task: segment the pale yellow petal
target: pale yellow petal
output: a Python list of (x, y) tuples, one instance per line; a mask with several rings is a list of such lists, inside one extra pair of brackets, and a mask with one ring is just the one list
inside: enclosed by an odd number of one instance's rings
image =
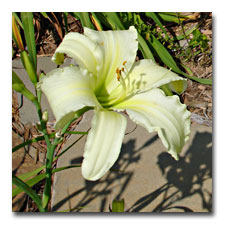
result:
[(63, 124), (67, 121), (73, 117), (73, 113), (82, 108), (88, 106), (101, 107), (98, 102), (94, 94), (93, 79), (89, 74), (84, 75), (78, 67), (66, 67), (62, 68), (56, 69), (50, 72), (47, 76), (43, 77), (40, 83), (41, 85), (41, 89), (46, 96), (53, 112), (56, 118), (56, 127), (58, 127), (57, 124), (61, 124), (60, 121), (65, 121)]
[(178, 96), (166, 96), (162, 90), (158, 89), (152, 89), (152, 90), (142, 93), (136, 95), (122, 102), (117, 105), (113, 106), (114, 109), (119, 110), (126, 110), (132, 120), (138, 124), (146, 128), (150, 132), (157, 131), (160, 138), (170, 154), (176, 159), (178, 159), (178, 155), (189, 138), (190, 130), (190, 112), (186, 110), (186, 105), (180, 103)]
[(126, 127), (127, 122), (125, 117), (117, 112), (109, 111), (95, 111), (94, 119), (93, 117), (92, 122), (91, 129), (88, 135), (84, 153), (84, 159), (82, 165), (82, 173), (84, 178), (88, 180), (92, 180), (92, 181), (100, 179), (113, 165), (117, 159), (119, 155), (121, 148), (123, 138), (125, 133)]
[(84, 34), (99, 46), (100, 46), (102, 51), (103, 57), (103, 67), (100, 74), (99, 72), (100, 79), (98, 79), (98, 86), (99, 88), (103, 85), (99, 92), (100, 95), (110, 93), (113, 89), (119, 85), (117, 78), (116, 73), (117, 68), (122, 69), (120, 68), (124, 67), (125, 71), (129, 72), (135, 60), (138, 47), (137, 37), (137, 33), (136, 29), (132, 26), (129, 30), (104, 31), (95, 31), (85, 27), (84, 30)]

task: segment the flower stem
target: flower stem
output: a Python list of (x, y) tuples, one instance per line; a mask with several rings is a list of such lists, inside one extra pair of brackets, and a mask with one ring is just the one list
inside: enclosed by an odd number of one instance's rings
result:
[[(51, 197), (51, 187), (52, 183), (51, 179), (52, 173), (52, 166), (54, 153), (56, 146), (60, 143), (61, 139), (61, 138), (66, 132), (71, 123), (82, 115), (82, 114), (90, 109), (90, 107), (84, 107), (84, 108), (78, 111), (77, 110), (76, 116), (63, 127), (61, 131), (61, 137), (55, 137), (53, 143), (48, 146), (47, 142), (46, 140), (47, 147), (46, 166), (46, 181), (44, 190), (42, 198), (42, 205), (45, 210)], [(47, 134), (48, 138), (50, 137)], [(42, 122), (42, 119), (41, 120)]]

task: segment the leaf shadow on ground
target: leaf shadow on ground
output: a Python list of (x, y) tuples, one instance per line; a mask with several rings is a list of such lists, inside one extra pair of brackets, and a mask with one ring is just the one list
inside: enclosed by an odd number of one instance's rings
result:
[[(206, 211), (211, 212), (212, 204), (212, 193), (207, 192), (204, 188), (203, 183), (206, 180), (212, 178), (212, 148), (210, 144), (212, 141), (212, 134), (205, 132), (203, 133), (196, 133), (192, 144), (183, 156), (177, 161), (173, 160), (169, 154), (165, 152), (158, 155), (158, 165), (164, 178), (166, 178), (167, 182), (157, 189), (135, 201), (133, 205), (128, 208), (125, 212), (134, 212), (145, 211), (145, 207), (152, 203), (157, 198), (161, 198), (157, 201), (157, 205), (153, 208), (152, 212), (161, 212), (172, 208), (186, 212), (191, 212), (193, 210), (183, 205), (179, 205), (179, 201), (197, 194), (201, 197), (202, 206)], [(126, 171), (127, 167), (131, 164), (139, 162), (143, 148), (148, 147), (159, 138), (155, 135), (147, 141), (144, 145), (137, 149), (135, 149), (135, 139), (131, 139), (125, 144), (123, 144), (121, 153), (119, 158), (111, 170), (104, 179), (95, 182), (85, 181), (85, 186), (82, 188), (72, 193), (68, 194), (68, 196), (60, 201), (53, 207), (53, 211), (56, 211), (67, 202), (69, 202), (70, 211), (79, 212), (95, 199), (100, 197), (101, 201), (100, 212), (105, 212), (109, 207), (107, 200), (108, 195), (113, 193), (116, 199), (121, 199), (122, 195), (133, 177), (134, 173), (133, 171)], [(76, 206), (70, 203), (71, 199), (83, 192), (86, 193), (76, 202)], [(72, 164), (82, 162), (82, 157), (81, 157), (70, 160)]]
[(188, 198), (196, 194), (201, 198), (202, 208), (209, 212), (213, 211), (212, 210), (212, 194), (205, 189), (204, 185), (204, 181), (212, 178), (212, 135), (207, 132), (201, 133), (197, 132), (194, 139), (192, 144), (186, 152), (184, 156), (180, 157), (179, 161), (175, 161), (166, 153), (162, 153), (158, 155), (158, 165), (161, 171), (163, 176), (167, 179), (167, 182), (156, 190), (142, 197), (133, 204), (128, 211), (133, 212), (137, 212), (143, 209), (148, 205), (152, 203), (156, 198), (162, 195), (161, 199), (157, 205), (153, 208), (152, 212), (160, 212), (165, 211), (171, 209), (178, 209), (185, 212), (193, 212), (192, 209), (182, 205), (179, 205), (181, 200)]

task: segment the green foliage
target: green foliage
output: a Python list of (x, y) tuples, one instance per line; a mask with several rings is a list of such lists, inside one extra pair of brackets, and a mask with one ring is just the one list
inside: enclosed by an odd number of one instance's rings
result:
[(116, 213), (120, 212), (124, 212), (125, 208), (124, 210), (125, 204), (124, 199), (120, 200), (118, 200), (114, 199), (112, 203), (112, 209), (109, 210), (112, 212), (116, 212)]

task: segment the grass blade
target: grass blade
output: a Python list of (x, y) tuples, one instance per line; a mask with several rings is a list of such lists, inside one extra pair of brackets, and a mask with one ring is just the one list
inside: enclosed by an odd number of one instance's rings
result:
[(17, 46), (21, 51), (24, 51), (24, 48), (23, 43), (19, 29), (16, 22), (16, 18), (15, 15), (17, 14), (13, 13), (12, 16), (12, 35), (13, 39)]
[(92, 29), (95, 29), (93, 24), (92, 24), (91, 20), (89, 16), (89, 13), (87, 12), (80, 12), (80, 18), (81, 22), (84, 27), (88, 27)]
[(125, 29), (124, 26), (121, 21), (116, 12), (102, 12), (102, 14), (110, 25), (113, 30), (123, 30)]
[(68, 16), (68, 12), (64, 12), (63, 15), (65, 26), (65, 32), (67, 35), (68, 31), (68, 18), (67, 20)]
[(91, 13), (91, 18), (92, 22), (98, 31), (102, 31), (103, 30), (102, 25), (100, 21), (96, 15), (95, 13)]
[(37, 63), (36, 48), (35, 37), (34, 32), (33, 17), (33, 13), (31, 12), (21, 12), (21, 17), (24, 29), (24, 33), (27, 46), (30, 58), (36, 72), (37, 67)]
[(23, 29), (23, 25), (21, 21), (16, 12), (12, 12), (12, 14), (15, 18), (20, 27)]
[(33, 200), (37, 205), (40, 212), (45, 212), (44, 208), (42, 206), (42, 202), (40, 197), (36, 194), (34, 190), (33, 190), (25, 183), (20, 179), (14, 175), (12, 177), (12, 183), (22, 190), (23, 191), (27, 193)]
[[(20, 179), (20, 180), (30, 188), (42, 180), (45, 179), (46, 175), (46, 173), (42, 173), (44, 174), (40, 174), (32, 178), (25, 182)], [(81, 165), (79, 164), (75, 164), (77, 165), (72, 165), (64, 167), (57, 168), (52, 170), (52, 173), (54, 173), (64, 170), (72, 168), (80, 167)], [(20, 193), (24, 191), (26, 192), (22, 187), (17, 185), (17, 187), (12, 190), (12, 197), (13, 197)], [(34, 171), (36, 172), (41, 169), (43, 167), (41, 167)]]
[(152, 59), (155, 63), (155, 61), (154, 57), (147, 44), (143, 37), (139, 34), (138, 33), (138, 37), (139, 49), (140, 50), (142, 54), (145, 59)]
[(87, 28), (95, 29), (94, 26), (91, 21), (90, 16), (89, 18), (89, 13), (87, 12), (72, 12), (71, 14), (76, 18), (80, 20), (83, 27), (89, 27)]

